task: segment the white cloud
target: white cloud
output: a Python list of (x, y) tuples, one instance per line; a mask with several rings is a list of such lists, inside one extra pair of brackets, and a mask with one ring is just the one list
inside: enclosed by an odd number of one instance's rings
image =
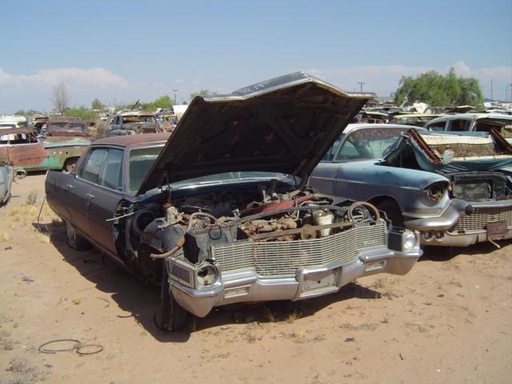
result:
[[(265, 79), (255, 79), (253, 71), (249, 79), (231, 79), (220, 84), (221, 89), (213, 88), (208, 79), (197, 77), (188, 79), (180, 77), (158, 83), (143, 83), (130, 81), (103, 68), (61, 68), (41, 70), (31, 74), (10, 74), (0, 68), (0, 114), (8, 114), (20, 110), (33, 109), (46, 112), (52, 108), (51, 97), (54, 87), (61, 82), (65, 85), (71, 98), (69, 103), (74, 107), (89, 106), (96, 97), (105, 104), (110, 105), (130, 104), (137, 100), (150, 101), (164, 95), (174, 96), (173, 91), (177, 88), (177, 102), (187, 101), (189, 95), (202, 89), (208, 89), (221, 93), (228, 93), (235, 89), (224, 89), (228, 83), (235, 83), (241, 86)], [(437, 68), (426, 66), (408, 67), (400, 65), (368, 66), (330, 68), (310, 68), (305, 71), (323, 79), (349, 92), (358, 91), (373, 92), (380, 96), (388, 96), (398, 88), (402, 76), (416, 76), (431, 70), (446, 74), (453, 67), (458, 76), (477, 78), (480, 82), (484, 96), (504, 100), (512, 100), (512, 67), (472, 68), (462, 60), (443, 68)]]
[(157, 94), (154, 98), (165, 93), (165, 88), (160, 84), (149, 84), (131, 83), (125, 79), (103, 68), (62, 68), (42, 70), (31, 74), (16, 75), (8, 73), (0, 68), (0, 113), (12, 113), (18, 110), (24, 110), (33, 109), (43, 111), (50, 110), (52, 106), (50, 100), (54, 87), (58, 84), (63, 83), (68, 91), (70, 98), (70, 105), (75, 106), (88, 106), (96, 97), (106, 104), (117, 103), (129, 103), (133, 100), (148, 95)]
[(21, 86), (53, 86), (62, 82), (68, 86), (81, 86), (104, 87), (108, 87), (112, 86), (117, 87), (124, 88), (129, 84), (126, 80), (102, 68), (93, 68), (89, 69), (75, 68), (64, 68), (60, 69), (54, 69), (42, 70), (30, 75), (12, 75), (7, 73), (0, 69), (0, 87)]

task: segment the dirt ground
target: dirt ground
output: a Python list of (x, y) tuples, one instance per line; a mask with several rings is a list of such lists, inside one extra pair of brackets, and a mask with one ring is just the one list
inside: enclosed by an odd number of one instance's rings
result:
[(140, 282), (94, 251), (77, 252), (65, 246), (65, 230), (44, 202), (44, 174), (29, 176), (13, 185), (13, 197), (0, 211), (0, 383), (200, 383), (302, 383), (311, 384), (356, 383), (510, 383), (512, 372), (512, 255), (510, 242), (500, 242), (501, 248), (490, 244), (461, 249), (429, 249), (410, 273), (404, 276), (378, 275), (361, 279), (333, 295), (308, 301), (267, 303), (225, 307), (202, 319), (195, 319), (186, 333), (170, 334), (158, 331), (152, 319), (159, 300), (159, 291)]

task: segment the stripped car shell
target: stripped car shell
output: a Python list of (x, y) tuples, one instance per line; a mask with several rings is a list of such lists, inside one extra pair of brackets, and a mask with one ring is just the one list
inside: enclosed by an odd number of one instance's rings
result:
[(78, 118), (51, 118), (46, 121), (39, 133), (39, 138), (52, 137), (88, 137), (90, 136), (87, 128), (86, 123)]
[(165, 131), (159, 124), (154, 113), (148, 111), (134, 110), (124, 110), (118, 112), (116, 115), (112, 117), (112, 120), (105, 131), (105, 136), (141, 134), (152, 133), (160, 133)]
[(4, 129), (0, 131), (0, 161), (8, 163), (12, 165), (16, 174), (27, 172), (50, 170), (70, 171), (79, 158), (90, 145), (90, 140), (82, 138), (72, 137), (49, 137), (45, 140), (41, 140), (37, 137), (35, 132), (28, 128), (15, 128), (13, 129)]
[[(188, 312), (203, 318), (215, 307), (233, 303), (275, 300), (299, 300), (329, 294), (360, 277), (383, 272), (405, 275), (422, 255), (417, 232), (401, 229), (390, 230), (374, 205), (316, 193), (306, 186), (309, 175), (323, 154), (372, 95), (351, 95), (316, 78), (299, 72), (246, 87), (229, 95), (193, 99), (179, 123), (145, 176), (137, 191), (130, 190), (130, 169), (138, 169), (135, 161), (130, 165), (136, 139), (141, 150), (145, 141), (155, 149), (154, 134), (111, 137), (95, 141), (71, 174), (48, 172), (45, 185), (48, 203), (67, 223), (71, 242), (78, 239), (87, 240), (144, 278), (162, 287), (162, 305), (155, 318), (160, 327), (169, 330), (178, 330), (186, 327)], [(91, 180), (83, 180), (95, 150), (111, 151), (115, 148), (123, 150), (121, 179), (115, 189)], [(86, 220), (77, 220), (74, 213), (77, 203), (87, 208)], [(107, 166), (105, 162), (99, 166), (99, 176)]]

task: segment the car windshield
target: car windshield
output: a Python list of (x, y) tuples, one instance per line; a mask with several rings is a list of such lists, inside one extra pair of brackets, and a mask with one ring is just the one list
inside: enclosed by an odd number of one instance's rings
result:
[(130, 123), (149, 122), (154, 123), (156, 122), (156, 118), (154, 116), (150, 115), (134, 115), (130, 116), (123, 116), (123, 123)]
[(151, 167), (163, 148), (161, 145), (157, 147), (152, 147), (132, 150), (130, 153), (128, 171), (128, 189), (132, 192), (137, 192)]
[(80, 122), (53, 122), (48, 125), (48, 130), (57, 131), (61, 130), (76, 131), (80, 132), (85, 130), (85, 124)]
[(337, 140), (331, 148), (324, 156), (323, 161), (350, 161), (382, 158), (384, 151), (400, 137), (401, 133), (407, 129), (405, 128), (367, 127), (369, 128), (357, 129), (347, 135), (344, 140), (341, 138)]

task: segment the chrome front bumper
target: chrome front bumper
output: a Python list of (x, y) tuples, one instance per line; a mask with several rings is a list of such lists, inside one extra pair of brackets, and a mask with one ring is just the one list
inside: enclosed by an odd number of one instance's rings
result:
[[(236, 242), (212, 251), (212, 258), (197, 265), (184, 260), (171, 257), (166, 259), (171, 293), (179, 304), (188, 311), (199, 317), (205, 317), (214, 307), (243, 302), (308, 299), (336, 292), (345, 285), (361, 277), (378, 273), (405, 274), (411, 269), (422, 254), (418, 240), (416, 245), (407, 252), (389, 249), (387, 244), (390, 238), (396, 239), (400, 234), (389, 234), (383, 223), (368, 230), (383, 235), (384, 244), (372, 243), (364, 232), (364, 228), (358, 228), (335, 235), (312, 240), (264, 243)], [(270, 248), (277, 247), (277, 251), (272, 253)], [(360, 246), (362, 240), (366, 247)]]
[(512, 207), (508, 204), (501, 202), (489, 203), (476, 203), (472, 204), (474, 212), (469, 215), (461, 216), (454, 226), (447, 231), (431, 232), (426, 231), (421, 233), (421, 244), (432, 246), (453, 246), (464, 247), (483, 242), (489, 241), (506, 240), (512, 238)]

